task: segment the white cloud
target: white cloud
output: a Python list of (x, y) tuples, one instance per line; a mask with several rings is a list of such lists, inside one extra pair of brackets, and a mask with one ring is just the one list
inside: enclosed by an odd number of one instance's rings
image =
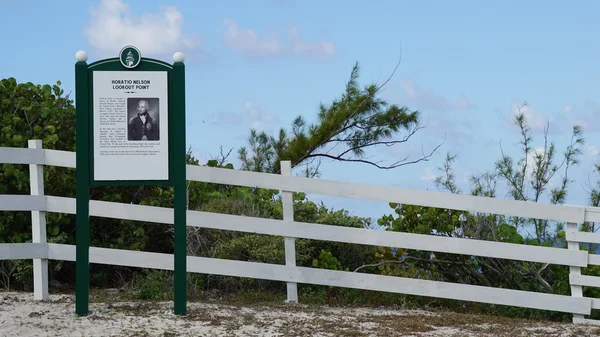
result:
[(215, 115), (212, 116), (213, 118), (211, 122), (213, 124), (217, 124), (217, 125), (221, 124), (230, 125), (237, 125), (241, 124), (242, 120), (242, 119), (240, 115), (235, 113), (229, 112), (220, 111)]
[(432, 169), (430, 168), (425, 168), (424, 171), (423, 175), (420, 178), (420, 180), (424, 181), (428, 181), (435, 180), (436, 176)]
[(198, 47), (200, 45), (195, 40), (185, 35), (182, 30), (183, 14), (173, 6), (161, 6), (159, 12), (155, 13), (148, 12), (132, 13), (128, 5), (122, 0), (102, 0), (101, 4), (90, 9), (90, 20), (87, 26), (83, 29), (83, 33), (88, 39), (89, 44), (104, 56), (117, 55), (121, 48), (127, 45), (134, 45), (139, 48), (143, 56), (158, 56), (171, 55), (177, 51), (187, 51)]
[(530, 127), (535, 130), (543, 130), (546, 126), (549, 120), (541, 114), (535, 110), (528, 106), (520, 106), (517, 102), (513, 102), (511, 111), (513, 116), (517, 116), (522, 113), (526, 119), (527, 122)]
[(267, 125), (273, 124), (279, 121), (278, 117), (274, 115), (266, 113), (265, 111), (258, 107), (251, 101), (246, 101), (243, 105), (243, 112), (244, 116), (250, 123), (252, 128), (256, 129), (258, 131), (263, 131), (267, 130)]
[(305, 40), (300, 36), (299, 31), (297, 27), (292, 27), (289, 32), (288, 36), (290, 41), (292, 45), (291, 50), (293, 54), (299, 55), (311, 58), (320, 59), (331, 57), (335, 51), (335, 47), (333, 43), (329, 41), (309, 41)]
[(251, 101), (246, 101), (241, 106), (241, 113), (225, 112), (220, 112), (212, 116), (211, 124), (220, 125), (240, 125), (245, 122), (251, 127), (259, 131), (265, 131), (269, 130), (269, 126), (279, 122), (279, 118), (275, 115), (268, 113)]
[(283, 49), (279, 41), (279, 37), (275, 35), (267, 38), (261, 37), (254, 30), (248, 29), (240, 29), (234, 21), (230, 19), (225, 19), (224, 24), (226, 25), (225, 40), (226, 43), (232, 50), (239, 51), (249, 56), (266, 56), (277, 55), (281, 53)]
[(297, 27), (292, 26), (289, 30), (287, 36), (287, 40), (282, 39), (279, 32), (272, 33), (268, 36), (262, 36), (254, 30), (241, 28), (236, 22), (228, 18), (223, 21), (226, 28), (224, 36), (225, 42), (228, 47), (233, 50), (241, 53), (248, 57), (260, 57), (283, 56), (288, 55), (306, 57), (316, 59), (324, 59), (332, 56), (335, 52), (335, 47), (333, 43), (327, 40), (317, 41), (312, 41), (306, 40), (301, 36)]
[(562, 126), (565, 130), (570, 132), (573, 125), (580, 125), (583, 129), (584, 133), (597, 133), (600, 129), (600, 125), (596, 122), (600, 116), (600, 105), (590, 101), (586, 101), (581, 105), (566, 105), (561, 112), (557, 116), (557, 124)]
[(575, 109), (572, 105), (566, 105), (563, 109), (563, 113), (568, 114), (572, 113)]
[(530, 129), (534, 132), (543, 132), (549, 123), (549, 133), (553, 133), (557, 131), (555, 125), (555, 119), (551, 117), (549, 119), (542, 114), (528, 105), (523, 106), (523, 103), (515, 100), (513, 100), (511, 108), (510, 120), (508, 122), (511, 129), (515, 129), (514, 121), (514, 117), (522, 113), (526, 119), (526, 123)]
[(431, 90), (418, 87), (414, 81), (405, 78), (401, 81), (402, 95), (406, 103), (414, 105), (418, 108), (436, 110), (466, 110), (474, 107), (473, 103), (462, 93), (457, 100), (453, 102), (444, 96), (434, 92)]
[(526, 175), (527, 177), (531, 177), (532, 172), (533, 173), (535, 162), (537, 156), (544, 156), (545, 151), (544, 148), (539, 147), (537, 148), (536, 148), (532, 151), (528, 153), (527, 158)]
[(514, 124), (514, 117), (519, 114), (519, 106), (526, 119), (528, 125), (533, 132), (539, 133), (544, 132), (545, 127), (549, 127), (549, 134), (560, 135), (571, 134), (574, 125), (582, 126), (584, 134), (594, 134), (600, 132), (600, 124), (596, 122), (600, 116), (600, 104), (590, 101), (586, 101), (581, 104), (567, 104), (561, 107), (551, 110), (551, 113), (544, 114), (528, 105), (522, 107), (522, 102), (514, 100), (511, 104), (511, 113), (501, 112), (504, 119), (504, 126), (513, 131), (517, 130)]
[[(444, 140), (446, 150), (459, 150), (477, 141), (474, 137), (476, 136), (474, 123), (469, 123), (468, 121), (462, 120), (460, 116), (448, 112), (429, 113), (423, 120), (423, 125), (425, 128), (421, 131), (429, 138), (438, 142)], [(449, 146), (452, 148), (447, 148)]]
[(586, 144), (585, 147), (586, 152), (589, 157), (593, 159), (597, 159), (598, 155), (600, 155), (600, 147), (590, 144)]

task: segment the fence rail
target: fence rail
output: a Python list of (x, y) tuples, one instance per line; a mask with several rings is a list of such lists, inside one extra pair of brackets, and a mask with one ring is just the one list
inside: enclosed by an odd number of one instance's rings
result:
[[(408, 294), (495, 304), (516, 306), (570, 313), (589, 314), (592, 304), (592, 299), (497, 288), (388, 276), (376, 275), (272, 264), (187, 256), (188, 272), (271, 280), (287, 282), (305, 283)], [(90, 263), (168, 270), (173, 270), (174, 263), (172, 255), (168, 254), (90, 247)], [(24, 258), (46, 258), (54, 260), (75, 261), (75, 245), (70, 245), (49, 243), (45, 251), (47, 255), (40, 255), (40, 248), (36, 253)]]
[[(600, 256), (579, 249), (580, 242), (600, 244), (600, 234), (579, 232), (577, 225), (587, 221), (600, 221), (600, 208), (568, 205), (554, 205), (380, 186), (291, 176), (290, 162), (282, 162), (282, 175), (187, 165), (187, 180), (221, 184), (282, 190), (284, 215), (283, 220), (268, 219), (194, 211), (188, 209), (187, 226), (208, 228), (280, 236), (285, 238), (285, 265), (280, 265), (187, 256), (188, 272), (263, 279), (286, 282), (288, 286), (288, 301), (297, 302), (297, 283), (305, 283), (398, 293), (530, 308), (572, 313), (574, 323), (600, 323), (584, 318), (594, 309), (600, 309), (600, 299), (582, 297), (583, 286), (600, 287), (600, 277), (581, 275), (581, 268), (600, 264)], [(435, 281), (310, 268), (296, 266), (295, 238), (321, 240), (366, 245), (421, 250), (570, 266), (571, 296), (557, 295)], [(449, 209), (551, 220), (567, 223), (566, 237), (568, 249), (476, 240), (305, 223), (294, 221), (292, 192), (381, 201)], [(30, 148), (0, 148), (0, 163), (30, 165), (31, 195), (0, 195), (0, 211), (32, 211), (32, 243), (0, 243), (0, 260), (34, 259), (34, 298), (45, 299), (48, 295), (47, 260), (75, 261), (75, 246), (47, 243), (45, 229), (45, 212), (75, 214), (75, 198), (44, 195), (43, 166), (75, 167), (75, 152), (42, 149), (41, 141), (30, 141)], [(90, 200), (90, 216), (168, 224), (173, 224), (173, 209), (102, 201)], [(167, 254), (90, 247), (90, 263), (169, 270), (173, 270), (173, 255)]]
[[(425, 250), (437, 252), (471, 255), (526, 261), (585, 267), (588, 263), (588, 253), (584, 251), (569, 251), (560, 248), (518, 245), (507, 243), (435, 236), (397, 232), (392, 232), (290, 221), (195, 211), (187, 211), (187, 226), (198, 227), (308, 239), (388, 247), (402, 247), (408, 249)], [(168, 224), (173, 224), (173, 209), (167, 208), (91, 200), (90, 205), (90, 216)], [(47, 212), (57, 213), (75, 214), (76, 206), (74, 198), (47, 196)], [(514, 250), (515, 246), (519, 246), (519, 250)]]
[(466, 211), (551, 220), (555, 221), (581, 223), (585, 220), (586, 207), (553, 205), (531, 202), (472, 196), (394, 187), (316, 179), (227, 169), (187, 165), (187, 179), (191, 181), (198, 181), (232, 185), (273, 189), (282, 189), (290, 191), (330, 196), (407, 204)]

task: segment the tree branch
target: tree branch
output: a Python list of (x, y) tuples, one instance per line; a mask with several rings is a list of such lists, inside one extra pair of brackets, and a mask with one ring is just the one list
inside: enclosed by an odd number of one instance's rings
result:
[(464, 265), (464, 262), (460, 262), (445, 260), (437, 260), (426, 259), (410, 256), (403, 256), (403, 260), (382, 260), (381, 262), (373, 264), (369, 264), (363, 265), (355, 269), (354, 272), (357, 272), (362, 269), (370, 267), (377, 267), (381, 265), (390, 264), (404, 264), (408, 260), (412, 260), (429, 263), (444, 264), (453, 264)]
[(403, 264), (407, 261), (406, 259), (404, 260), (399, 261), (393, 260), (385, 260), (378, 263), (373, 264), (369, 264), (363, 265), (355, 269), (354, 272), (357, 272), (362, 269), (370, 267), (376, 267), (387, 264)]
[(542, 284), (542, 286), (551, 292), (553, 291), (553, 289), (549, 283), (541, 276), (541, 272), (546, 268), (547, 268), (549, 264), (547, 263), (546, 263), (538, 270), (532, 270), (532, 272), (537, 280)]
[(342, 157), (346, 154), (350, 152), (372, 146), (380, 145), (393, 146), (393, 145), (403, 143), (408, 141), (417, 131), (421, 129), (419, 125), (419, 123), (417, 123), (415, 127), (402, 139), (400, 140), (389, 141), (385, 141), (373, 142), (353, 147), (350, 148), (338, 155), (338, 157)]
[(307, 158), (316, 157), (324, 157), (339, 161), (363, 163), (371, 165), (376, 167), (380, 169), (392, 169), (403, 166), (417, 163), (423, 161), (428, 161), (430, 156), (420, 158), (416, 160), (410, 161), (403, 161), (395, 162), (394, 164), (385, 166), (367, 160), (359, 159), (341, 158), (334, 156), (326, 154), (312, 154)]
[(396, 72), (400, 65), (402, 60), (402, 45), (400, 48), (399, 58), (397, 63), (394, 69), (390, 75), (387, 79), (381, 86), (377, 87), (377, 91), (378, 91), (382, 88), (389, 82)]
[[(316, 153), (310, 154), (302, 159), (304, 160), (315, 157), (323, 157), (328, 158), (334, 160), (348, 162), (355, 162), (368, 164), (376, 167), (380, 169), (392, 169), (410, 164), (414, 164), (425, 161), (429, 161), (429, 158), (443, 145), (445, 141), (445, 136), (443, 141), (437, 145), (431, 152), (427, 154), (423, 151), (422, 153), (422, 157), (411, 161), (407, 161), (409, 157), (405, 157), (404, 159), (397, 161), (390, 165), (385, 166), (383, 165), (379, 165), (378, 163), (362, 159), (345, 158), (341, 157), (349, 151), (345, 151), (341, 154), (336, 156), (324, 153)], [(379, 142), (373, 143), (360, 147), (365, 148), (371, 146), (377, 145)], [(394, 142), (402, 142), (400, 141), (391, 141)]]
[(307, 158), (309, 158), (312, 151), (321, 146), (327, 143), (332, 138), (336, 135), (342, 134), (344, 132), (354, 127), (358, 127), (359, 120), (352, 123), (348, 124), (361, 110), (365, 104), (389, 82), (394, 75), (398, 68), (401, 63), (402, 57), (401, 58), (402, 49), (400, 53), (399, 59), (393, 71), (385, 82), (380, 86), (375, 89), (373, 93), (368, 96), (363, 98), (361, 102), (357, 105), (353, 112), (347, 117), (342, 129), (336, 132), (335, 130), (327, 137), (325, 139), (323, 143), (315, 145), (308, 149), (305, 155), (300, 158), (297, 162), (301, 162)]

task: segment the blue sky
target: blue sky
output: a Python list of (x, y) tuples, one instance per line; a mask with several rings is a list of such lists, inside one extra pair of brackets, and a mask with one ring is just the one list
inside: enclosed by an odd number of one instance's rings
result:
[[(173, 52), (184, 51), (187, 65), (187, 143), (202, 160), (217, 155), (219, 144), (228, 149), (244, 146), (251, 126), (272, 132), (286, 126), (298, 115), (313, 121), (319, 102), (328, 103), (341, 94), (355, 62), (360, 61), (362, 86), (386, 78), (392, 71), (401, 52), (402, 64), (382, 94), (389, 102), (420, 110), (427, 128), (416, 134), (408, 144), (391, 149), (372, 149), (368, 155), (374, 159), (390, 161), (408, 155), (415, 156), (434, 147), (446, 136), (446, 141), (430, 161), (386, 171), (359, 164), (322, 162), (323, 179), (327, 179), (435, 190), (431, 179), (448, 150), (459, 155), (455, 168), (459, 184), (467, 192), (469, 175), (491, 169), (500, 155), (500, 140), (506, 153), (517, 154), (519, 133), (509, 124), (519, 102), (528, 101), (527, 115), (534, 133), (534, 146), (543, 147), (542, 131), (545, 122), (550, 120), (550, 136), (562, 153), (569, 140), (572, 124), (581, 123), (586, 141), (581, 164), (569, 173), (574, 180), (567, 204), (586, 204), (585, 188), (600, 150), (597, 118), (600, 114), (600, 68), (598, 64), (600, 23), (595, 15), (600, 9), (600, 2), (580, 1), (570, 4), (564, 1), (350, 1), (267, 0), (259, 1), (172, 1), (156, 0), (64, 1), (2, 0), (0, 4), (0, 27), (3, 31), (2, 40), (0, 77), (16, 77), (19, 82), (53, 83), (60, 79), (66, 92), (74, 91), (74, 55), (79, 50), (87, 50), (90, 62), (106, 57), (114, 57), (125, 44), (135, 44), (145, 56), (171, 61)], [(385, 203), (316, 196), (331, 207), (345, 208), (358, 215), (376, 217), (391, 211)], [(500, 197), (506, 197), (503, 181), (498, 184)], [(233, 151), (234, 164), (239, 164)]]

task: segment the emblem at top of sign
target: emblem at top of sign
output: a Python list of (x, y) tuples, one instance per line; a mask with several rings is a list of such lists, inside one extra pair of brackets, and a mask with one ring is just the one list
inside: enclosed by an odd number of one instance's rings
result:
[(141, 58), (141, 53), (136, 47), (132, 46), (125, 46), (120, 52), (119, 57), (121, 64), (125, 67), (130, 69), (134, 68), (140, 64)]

